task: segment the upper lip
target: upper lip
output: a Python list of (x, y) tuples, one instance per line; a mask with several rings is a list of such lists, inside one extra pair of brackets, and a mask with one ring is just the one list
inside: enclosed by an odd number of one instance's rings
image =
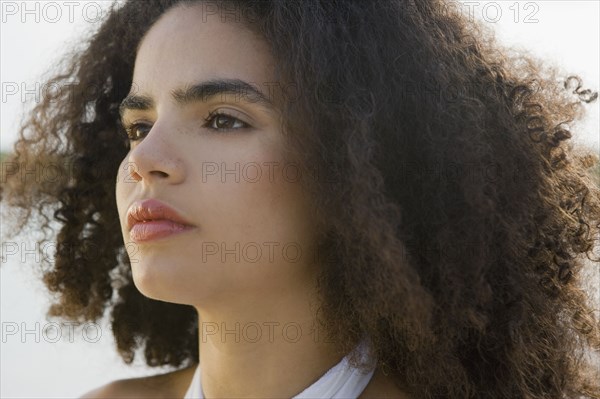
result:
[(195, 227), (195, 226), (186, 220), (176, 211), (168, 205), (156, 199), (147, 199), (140, 201), (136, 201), (130, 205), (127, 214), (127, 226), (129, 231), (136, 224), (144, 221), (157, 220), (169, 220), (183, 225)]

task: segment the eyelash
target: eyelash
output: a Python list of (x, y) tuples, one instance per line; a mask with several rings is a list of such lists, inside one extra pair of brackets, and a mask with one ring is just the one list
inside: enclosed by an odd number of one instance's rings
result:
[[(202, 126), (212, 130), (223, 132), (228, 132), (243, 129), (249, 128), (251, 126), (243, 121), (227, 113), (220, 111), (213, 111), (215, 112), (210, 112), (208, 116), (204, 119), (206, 123)], [(236, 128), (217, 128), (209, 127), (208, 125), (215, 121), (219, 116), (223, 116), (235, 123), (238, 122), (242, 123), (244, 126)], [(149, 125), (145, 123), (130, 123), (132, 124), (123, 125), (124, 130), (128, 140), (133, 142), (141, 139), (135, 137), (133, 133), (135, 130), (143, 126), (149, 127)]]

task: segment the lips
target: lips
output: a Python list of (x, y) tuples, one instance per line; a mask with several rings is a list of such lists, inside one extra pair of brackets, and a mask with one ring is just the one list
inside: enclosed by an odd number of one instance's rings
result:
[(127, 227), (129, 231), (130, 239), (138, 243), (142, 243), (167, 237), (197, 228), (184, 218), (172, 208), (166, 204), (156, 199), (148, 199), (142, 201), (134, 202), (129, 208), (127, 215)]

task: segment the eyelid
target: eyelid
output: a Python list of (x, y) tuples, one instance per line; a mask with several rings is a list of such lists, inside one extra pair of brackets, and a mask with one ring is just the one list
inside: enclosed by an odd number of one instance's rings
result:
[(146, 119), (142, 118), (133, 118), (121, 117), (118, 121), (121, 127), (125, 130), (135, 125), (148, 125), (152, 127), (153, 123)]
[(235, 118), (250, 125), (254, 123), (254, 118), (244, 112), (241, 111), (234, 108), (230, 108), (222, 106), (217, 106), (211, 109), (208, 114), (215, 114), (217, 113), (226, 114), (233, 118)]

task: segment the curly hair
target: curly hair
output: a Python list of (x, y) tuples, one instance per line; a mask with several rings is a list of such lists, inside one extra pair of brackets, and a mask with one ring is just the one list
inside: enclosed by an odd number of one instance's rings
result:
[[(286, 138), (303, 169), (319, 171), (307, 184), (327, 229), (319, 243), (324, 259), (319, 275), (320, 315), (332, 337), (348, 352), (366, 335), (383, 371), (417, 398), (600, 398), (600, 373), (588, 355), (600, 351), (600, 327), (585, 275), (586, 263), (598, 268), (598, 259), (592, 258), (600, 232), (600, 188), (590, 172), (598, 166), (598, 157), (572, 144), (572, 124), (584, 116), (584, 104), (595, 101), (598, 93), (583, 89), (580, 76), (567, 76), (530, 55), (500, 46), (487, 28), (468, 20), (442, 0), (303, 0), (212, 1), (219, 7), (234, 7), (248, 29), (267, 42), (277, 63), (277, 77), (293, 83), (298, 97), (283, 104)], [(152, 23), (181, 0), (130, 0), (118, 7), (114, 4), (102, 26), (88, 38), (84, 49), (67, 54), (62, 70), (47, 82), (68, 88), (38, 103), (22, 126), (10, 161), (24, 169), (51, 163), (58, 173), (33, 185), (12, 169), (5, 174), (0, 198), (14, 210), (15, 232), (30, 224), (34, 214), (41, 214), (45, 240), (54, 231), (49, 224), (58, 222), (56, 255), (43, 274), (44, 283), (57, 297), (47, 315), (81, 321), (96, 321), (109, 308), (117, 349), (128, 364), (142, 347), (148, 366), (193, 364), (198, 361), (198, 324), (194, 307), (148, 299), (135, 288), (121, 235), (115, 197), (116, 169), (129, 150), (119, 120), (118, 105), (130, 90), (137, 47)]]

